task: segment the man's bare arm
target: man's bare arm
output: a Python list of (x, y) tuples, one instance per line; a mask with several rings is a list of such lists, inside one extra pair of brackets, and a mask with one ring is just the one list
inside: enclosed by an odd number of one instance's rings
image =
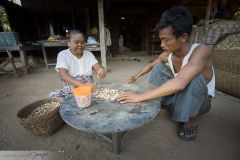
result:
[(185, 89), (190, 82), (198, 75), (202, 73), (208, 62), (211, 57), (211, 50), (209, 47), (205, 46), (202, 46), (196, 50), (194, 54), (189, 61), (189, 63), (183, 67), (175, 78), (168, 81), (159, 87), (151, 91), (147, 92), (143, 95), (144, 99), (143, 100), (151, 99), (153, 98), (160, 97), (172, 94)]
[(150, 72), (155, 65), (161, 63), (161, 62), (166, 63), (167, 61), (167, 59), (169, 54), (168, 52), (164, 52), (160, 54), (157, 59), (152, 62), (144, 67), (142, 70), (135, 75), (130, 77), (125, 78), (123, 81), (125, 83), (133, 83), (142, 76)]
[(193, 54), (188, 64), (182, 68), (176, 77), (164, 83), (164, 84), (157, 88), (142, 94), (128, 93), (124, 95), (124, 94), (118, 98), (118, 101), (122, 101), (122, 103), (134, 102), (138, 102), (147, 100), (172, 94), (185, 89), (188, 84), (198, 75), (202, 73), (208, 62), (211, 57), (211, 51), (208, 47), (204, 46), (202, 46), (196, 50), (194, 56)]

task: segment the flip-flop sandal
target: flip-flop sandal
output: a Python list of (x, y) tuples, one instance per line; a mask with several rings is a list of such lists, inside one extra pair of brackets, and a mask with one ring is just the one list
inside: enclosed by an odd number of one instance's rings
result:
[[(195, 125), (191, 127), (187, 128), (182, 127), (178, 133), (178, 137), (182, 140), (187, 141), (191, 141), (195, 139), (197, 135), (198, 125), (198, 124)], [(187, 135), (192, 135), (188, 137)], [(179, 134), (182, 133), (183, 133), (183, 135)]]

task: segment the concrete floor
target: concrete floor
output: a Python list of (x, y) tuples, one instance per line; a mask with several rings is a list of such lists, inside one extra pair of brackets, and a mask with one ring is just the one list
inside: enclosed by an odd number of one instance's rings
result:
[[(16, 116), (17, 111), (24, 106), (38, 99), (46, 98), (51, 90), (55, 90), (61, 86), (61, 82), (59, 77), (52, 66), (47, 72), (43, 65), (34, 67), (33, 71), (29, 74), (16, 79), (13, 75), (0, 75), (0, 124), (1, 128), (0, 133), (0, 150), (4, 151), (15, 150), (21, 151), (26, 150), (44, 150), (51, 151), (59, 156), (59, 160), (73, 159), (74, 160), (94, 160), (98, 159), (111, 160), (115, 159), (124, 160), (151, 160), (155, 159), (162, 160), (236, 160), (240, 159), (240, 154), (239, 150), (240, 146), (240, 103), (239, 99), (234, 99), (219, 92), (217, 94), (213, 101), (211, 111), (207, 114), (199, 117), (199, 132), (196, 140), (191, 142), (186, 142), (177, 138), (177, 125), (170, 120), (165, 110), (161, 110), (158, 116), (151, 122), (144, 126), (128, 132), (124, 136), (122, 140), (122, 150), (121, 154), (117, 155), (112, 152), (111, 144), (99, 138), (96, 138), (94, 134), (80, 131), (73, 128), (65, 124), (53, 135), (48, 137), (35, 136), (26, 131), (20, 124)], [(121, 82), (122, 77), (126, 75), (132, 75), (149, 63), (155, 57), (144, 57), (138, 58), (142, 62), (119, 58), (111, 59), (108, 64), (109, 72), (106, 78), (101, 82)], [(136, 82), (136, 85), (147, 86), (148, 75)]]

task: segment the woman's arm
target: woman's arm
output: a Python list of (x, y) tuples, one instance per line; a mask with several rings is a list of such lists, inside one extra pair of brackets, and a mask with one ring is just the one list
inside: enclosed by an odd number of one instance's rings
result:
[(60, 78), (67, 83), (76, 87), (79, 86), (83, 85), (83, 83), (81, 81), (77, 80), (69, 74), (67, 69), (63, 68), (58, 68), (59, 72)]
[(106, 69), (99, 63), (95, 63), (97, 64), (93, 65), (93, 69), (97, 74), (97, 78), (104, 78), (106, 75)]

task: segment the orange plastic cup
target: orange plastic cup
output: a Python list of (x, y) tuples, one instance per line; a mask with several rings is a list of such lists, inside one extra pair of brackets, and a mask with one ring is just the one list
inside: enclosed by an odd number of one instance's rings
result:
[(87, 86), (80, 86), (76, 88), (73, 89), (73, 94), (75, 97), (76, 102), (78, 107), (81, 109), (89, 107), (91, 104), (91, 97), (92, 87), (90, 86), (85, 85)]

